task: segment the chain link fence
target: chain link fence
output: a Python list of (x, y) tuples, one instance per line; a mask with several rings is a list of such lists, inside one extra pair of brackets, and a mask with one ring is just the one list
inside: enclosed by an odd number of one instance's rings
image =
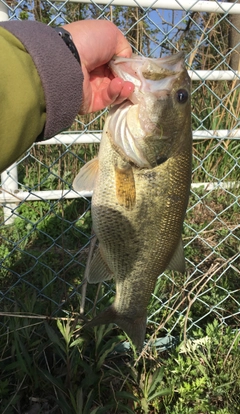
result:
[[(187, 66), (192, 78), (193, 180), (189, 205), (184, 225), (183, 234), (188, 271), (183, 275), (168, 271), (159, 277), (148, 311), (148, 326), (162, 329), (166, 333), (174, 335), (183, 324), (188, 331), (215, 319), (234, 328), (239, 327), (240, 311), (240, 254), (239, 199), (240, 177), (239, 171), (240, 141), (239, 115), (240, 111), (239, 86), (240, 68), (240, 5), (238, 1), (232, 3), (213, 1), (167, 1), (138, 0), (89, 2), (67, 1), (0, 1), (0, 18), (19, 19), (35, 19), (54, 26), (80, 19), (97, 18), (112, 20), (127, 37), (136, 53), (152, 57), (160, 57), (182, 49), (185, 53)], [(6, 332), (9, 317), (19, 315), (30, 315), (38, 317), (72, 315), (78, 312), (83, 301), (82, 282), (91, 242), (91, 193), (80, 196), (72, 190), (72, 181), (82, 165), (97, 154), (102, 128), (107, 114), (106, 110), (96, 114), (77, 118), (71, 129), (50, 140), (33, 146), (18, 162), (2, 175), (0, 198), (0, 307), (1, 317), (0, 334)], [(86, 316), (94, 308), (107, 307), (114, 295), (114, 284), (104, 283), (99, 287), (92, 285), (87, 287), (85, 310)]]

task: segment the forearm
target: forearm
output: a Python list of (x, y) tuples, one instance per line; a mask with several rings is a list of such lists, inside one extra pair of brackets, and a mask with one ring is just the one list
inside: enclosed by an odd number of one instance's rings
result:
[(77, 61), (60, 37), (52, 28), (37, 22), (26, 22), (13, 21), (0, 23), (0, 71), (1, 75), (0, 84), (0, 142), (1, 146), (0, 157), (0, 172), (13, 162), (37, 139), (47, 139), (70, 126), (79, 111), (82, 99), (82, 89), (83, 77), (81, 69)]

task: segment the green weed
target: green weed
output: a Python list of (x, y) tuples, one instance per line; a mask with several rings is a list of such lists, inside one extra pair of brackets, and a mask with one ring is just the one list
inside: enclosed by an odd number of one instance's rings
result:
[(12, 315), (11, 319), (5, 316), (9, 329), (2, 348), (0, 394), (3, 413), (13, 413), (20, 405), (22, 410), (28, 410), (37, 400), (41, 410), (44, 405), (61, 413), (164, 413), (229, 413), (234, 414), (238, 412), (240, 384), (239, 374), (240, 364), (239, 352), (240, 337), (239, 332), (219, 325), (217, 321), (207, 325), (204, 330), (198, 329), (192, 331), (192, 335), (172, 349), (159, 354), (154, 348), (145, 348), (141, 355), (136, 355), (126, 347), (118, 351), (124, 337), (113, 330), (113, 326), (95, 328), (89, 332), (73, 318), (59, 318), (55, 321), (43, 320), (36, 321), (31, 316), (23, 318)]

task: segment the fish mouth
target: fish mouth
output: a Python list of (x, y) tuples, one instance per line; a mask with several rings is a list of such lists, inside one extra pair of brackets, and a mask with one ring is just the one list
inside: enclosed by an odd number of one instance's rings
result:
[(182, 113), (184, 111), (179, 108), (179, 101), (189, 95), (188, 90), (190, 90), (190, 80), (185, 65), (183, 52), (180, 52), (173, 55), (157, 59), (148, 58), (140, 56), (134, 55), (130, 58), (114, 57), (109, 64), (110, 68), (115, 76), (119, 76), (126, 81), (131, 81), (135, 86), (134, 90), (130, 97), (110, 112), (110, 118), (108, 126), (113, 143), (118, 152), (124, 159), (140, 168), (151, 168), (156, 162), (155, 154), (158, 152), (160, 147), (165, 147), (164, 156), (168, 157), (169, 150), (173, 138), (169, 136), (168, 129), (166, 126), (172, 113), (177, 116), (178, 112)]
[(160, 99), (165, 99), (168, 95), (176, 78), (178, 78), (181, 72), (185, 71), (184, 52), (178, 52), (178, 53), (168, 56), (156, 59), (140, 56), (133, 54), (131, 58), (127, 58), (115, 56), (112, 59), (109, 63), (109, 67), (114, 76), (121, 77), (123, 80), (132, 82), (135, 86), (134, 93), (128, 98), (134, 105), (140, 101), (142, 94), (150, 93), (157, 94)]

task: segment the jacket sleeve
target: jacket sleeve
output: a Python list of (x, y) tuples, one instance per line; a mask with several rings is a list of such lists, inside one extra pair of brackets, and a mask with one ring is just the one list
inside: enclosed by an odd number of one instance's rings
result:
[(83, 77), (81, 69), (77, 61), (59, 35), (50, 27), (38, 22), (28, 21), (10, 21), (0, 23), (0, 171), (4, 170), (15, 161), (36, 140), (49, 138), (70, 126), (78, 112), (82, 101), (82, 89)]

